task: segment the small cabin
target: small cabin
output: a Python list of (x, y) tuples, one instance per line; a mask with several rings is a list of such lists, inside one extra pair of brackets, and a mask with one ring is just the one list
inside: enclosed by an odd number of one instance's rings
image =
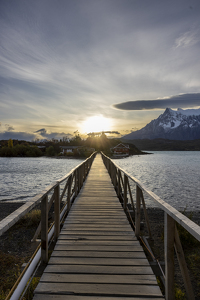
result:
[(111, 149), (111, 150), (115, 156), (129, 156), (129, 149), (130, 151), (129, 145), (125, 145), (121, 143), (119, 144)]
[(77, 150), (81, 147), (79, 146), (61, 146), (61, 152), (62, 154), (69, 153), (73, 153), (77, 151), (79, 151)]
[(64, 156), (66, 154), (70, 155), (70, 153), (73, 154), (71, 153), (78, 155), (76, 154), (80, 155), (83, 155), (84, 153), (90, 155), (94, 152), (96, 151), (94, 150), (96, 149), (87, 147), (79, 146), (61, 146), (61, 152)]

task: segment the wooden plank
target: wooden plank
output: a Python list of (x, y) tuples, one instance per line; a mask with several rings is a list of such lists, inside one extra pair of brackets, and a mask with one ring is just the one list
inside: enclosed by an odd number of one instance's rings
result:
[(85, 228), (82, 228), (82, 230), (78, 229), (70, 230), (66, 229), (62, 230), (62, 233), (60, 234), (75, 235), (96, 235), (94, 236), (101, 235), (106, 235), (111, 236), (115, 235), (118, 236), (122, 236), (120, 235), (126, 236), (130, 235), (131, 236), (135, 236), (134, 232), (130, 231), (132, 230), (127, 231), (127, 230), (123, 232), (124, 231), (112, 231), (107, 228), (107, 230), (103, 230), (102, 228), (98, 230), (93, 229), (93, 230)]
[[(83, 296), (71, 295), (55, 295), (57, 294), (52, 295), (48, 294), (49, 295), (41, 294), (37, 294), (34, 296), (34, 300), (86, 300), (90, 299), (95, 300), (124, 300), (126, 299), (123, 297), (118, 297), (111, 296), (107, 297), (101, 296), (102, 297), (91, 295)], [(141, 298), (135, 297), (134, 296), (132, 297), (125, 298), (128, 300), (145, 300), (149, 299), (147, 297), (143, 298), (139, 297)], [(164, 298), (165, 297), (157, 298), (156, 296), (156, 300), (163, 300)]]
[(83, 294), (88, 295), (86, 294), (95, 295), (106, 295), (119, 296), (117, 295), (125, 296), (129, 295), (134, 296), (132, 295), (139, 296), (146, 296), (157, 297), (162, 295), (158, 286), (141, 285), (117, 284), (96, 284), (98, 283), (92, 284), (70, 283), (67, 284), (63, 283), (46, 283), (40, 282), (37, 287), (37, 293), (55, 294), (59, 293), (60, 294)]
[[(107, 225), (112, 224), (113, 225), (117, 224), (116, 225), (122, 224), (127, 225), (130, 223), (126, 220), (120, 220), (120, 223), (119, 221), (115, 219), (116, 220), (112, 220), (111, 224), (110, 222), (111, 221), (104, 219), (97, 220), (93, 219), (92, 221), (95, 226), (95, 224), (98, 225), (100, 224), (105, 225), (103, 224)], [(80, 218), (78, 219), (73, 220), (73, 218), (69, 219), (64, 223), (67, 224), (91, 224), (91, 222), (86, 219), (82, 220)]]
[[(102, 231), (117, 231), (130, 230), (130, 225), (122, 224), (124, 225), (118, 225), (112, 226), (105, 224), (85, 224), (83, 229), (83, 225), (81, 224), (74, 224), (68, 223), (66, 226), (66, 224), (64, 225), (62, 230), (70, 230), (74, 231), (78, 230), (83, 231), (87, 230)], [(134, 232), (133, 233), (134, 235)]]
[(52, 257), (76, 257), (95, 258), (125, 258), (123, 259), (130, 258), (141, 258), (146, 259), (146, 257), (143, 251), (134, 251), (130, 252), (120, 251), (122, 252), (117, 251), (113, 252), (109, 251), (96, 251), (98, 250), (92, 251), (86, 251), (80, 250), (82, 249), (72, 251), (57, 249), (58, 250), (54, 250), (51, 256)]
[(133, 245), (123, 245), (125, 244), (119, 245), (96, 245), (92, 244), (88, 245), (82, 244), (78, 243), (80, 244), (65, 244), (64, 242), (62, 243), (57, 243), (55, 249), (55, 250), (66, 251), (64, 250), (75, 251), (98, 251), (105, 251), (114, 253), (118, 251), (124, 252), (125, 251), (139, 251), (143, 252), (143, 250), (141, 246), (140, 246), (138, 242)]
[(108, 209), (103, 209), (100, 207), (97, 209), (92, 209), (94, 210), (87, 208), (89, 209), (84, 209), (72, 208), (69, 214), (69, 215), (73, 214), (80, 215), (99, 215), (104, 214), (102, 215), (106, 214), (115, 215), (119, 216), (118, 215), (126, 217), (124, 213), (124, 212), (119, 209), (117, 210), (118, 209), (113, 210), (106, 208)]
[(102, 266), (84, 265), (55, 265), (51, 264), (53, 265), (48, 265), (45, 270), (45, 272), (50, 273), (59, 273), (87, 274), (110, 274), (114, 275), (117, 274), (126, 275), (130, 274), (134, 275), (153, 275), (153, 272), (150, 266), (108, 266), (100, 265)]
[(117, 284), (143, 284), (143, 283), (151, 285), (156, 285), (157, 281), (154, 275), (122, 275), (124, 276), (119, 275), (115, 275), (109, 276), (111, 275), (91, 274), (85, 274), (84, 276), (81, 274), (56, 274), (46, 273), (44, 274), (43, 274), (40, 281), (43, 282), (52, 282), (57, 283), (55, 282), (66, 283), (105, 283), (110, 284), (108, 283)]
[(135, 246), (135, 242), (138, 242), (138, 246), (139, 244), (139, 243), (135, 237), (135, 240), (128, 240), (130, 241), (122, 240), (121, 241), (115, 240), (87, 240), (83, 238), (78, 238), (80, 239), (73, 239), (69, 240), (63, 239), (58, 239), (57, 243), (58, 245), (60, 244), (80, 246), (88, 245), (103, 246)]
[(97, 211), (93, 211), (87, 210), (89, 211), (84, 210), (82, 211), (78, 211), (77, 214), (73, 211), (70, 212), (68, 216), (68, 218), (73, 217), (77, 217), (75, 218), (82, 217), (80, 218), (90, 216), (92, 217), (90, 218), (98, 216), (99, 217), (105, 218), (105, 216), (111, 217), (115, 219), (125, 219), (126, 221), (126, 217), (123, 213), (117, 212), (116, 213), (110, 210), (111, 211), (107, 210), (105, 211), (101, 211), (95, 210)]
[(66, 256), (58, 257), (52, 256), (49, 261), (48, 263), (49, 265), (54, 264), (58, 266), (59, 265), (69, 264), (70, 265), (90, 265), (97, 266), (101, 265), (108, 266), (149, 266), (149, 264), (147, 259), (135, 258), (137, 259), (131, 258), (132, 259), (126, 258), (103, 258), (89, 257), (91, 258), (85, 257), (64, 257)]
[(87, 235), (82, 234), (78, 235), (74, 234), (68, 235), (61, 232), (60, 237), (59, 235), (59, 240), (63, 239), (64, 240), (79, 240), (79, 239), (83, 240), (83, 239), (88, 241), (91, 240), (91, 241), (94, 240), (99, 241), (97, 240), (104, 241), (114, 241), (112, 240), (119, 241), (132, 241), (136, 238), (134, 236), (130, 236), (126, 235), (126, 236), (121, 235), (115, 236), (97, 235)]

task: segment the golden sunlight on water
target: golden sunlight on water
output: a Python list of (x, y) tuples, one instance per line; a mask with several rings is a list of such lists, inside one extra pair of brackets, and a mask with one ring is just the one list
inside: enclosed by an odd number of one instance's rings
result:
[(111, 129), (112, 123), (111, 119), (105, 117), (101, 115), (95, 115), (97, 116), (93, 116), (86, 119), (83, 123), (82, 131), (88, 133), (93, 132), (110, 131)]

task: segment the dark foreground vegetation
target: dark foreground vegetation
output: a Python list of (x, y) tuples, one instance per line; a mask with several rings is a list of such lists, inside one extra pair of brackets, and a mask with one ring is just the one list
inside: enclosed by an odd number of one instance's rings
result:
[[(196, 300), (200, 300), (200, 244), (188, 231), (184, 229), (181, 225), (177, 224), (177, 226), (186, 261)], [(152, 250), (155, 257), (160, 263), (164, 262), (164, 214), (162, 210), (157, 208), (147, 208), (151, 230), (152, 236), (152, 240), (150, 239), (148, 240)], [(183, 280), (177, 258), (175, 253), (175, 300), (186, 300), (187, 298)], [(186, 216), (200, 226), (200, 211), (192, 211), (192, 212), (183, 210), (185, 211), (180, 211)], [(144, 226), (142, 230), (141, 235), (148, 236), (148, 231), (145, 222), (145, 217), (143, 212), (142, 214), (141, 221)], [(146, 254), (149, 260), (152, 261), (152, 258), (149, 252), (146, 250)], [(159, 276), (157, 279), (162, 291), (163, 289)]]
[[(37, 157), (45, 155), (48, 156), (63, 156), (62, 152), (61, 154), (62, 147), (70, 146), (77, 147), (73, 152), (64, 154), (67, 156), (82, 157), (86, 157), (90, 156), (93, 151), (103, 151), (105, 154), (110, 156), (112, 153), (111, 149), (120, 143), (120, 139), (111, 139), (107, 137), (103, 132), (99, 135), (91, 134), (87, 139), (83, 139), (78, 135), (77, 135), (71, 139), (52, 140), (46, 141), (34, 141), (30, 142), (14, 140), (4, 140), (0, 141), (0, 157)], [(135, 145), (131, 144), (130, 147), (130, 155), (139, 154), (143, 154)]]

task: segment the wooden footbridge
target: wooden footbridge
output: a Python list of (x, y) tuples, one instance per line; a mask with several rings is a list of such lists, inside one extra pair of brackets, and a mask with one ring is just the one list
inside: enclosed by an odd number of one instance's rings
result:
[[(41, 231), (40, 238), (41, 242), (35, 254), (25, 268), (17, 282), (6, 299), (18, 300), (22, 299), (24, 287), (40, 261), (46, 265), (42, 276), (34, 294), (34, 300), (57, 300), (70, 299), (74, 300), (99, 299), (103, 300), (122, 299), (164, 299), (171, 300), (175, 299), (174, 286), (174, 248), (178, 259), (188, 298), (191, 300), (195, 299), (178, 233), (176, 227), (176, 221), (180, 224), (196, 238), (200, 241), (200, 227), (190, 220), (150, 191), (139, 181), (125, 172), (103, 154), (94, 154), (68, 174), (48, 187), (41, 193), (0, 222), (0, 235), (13, 225), (20, 218), (41, 202), (41, 222), (33, 239), (36, 240)], [(165, 273), (163, 272), (161, 277), (165, 286), (165, 295), (163, 296), (149, 262), (138, 239), (140, 235), (140, 227), (141, 207), (142, 205), (149, 237), (151, 237), (151, 231), (144, 198), (144, 193), (159, 205), (165, 214), (164, 231)], [(48, 214), (53, 203), (55, 215), (53, 224), (48, 230)], [(134, 223), (131, 218), (132, 227), (127, 217), (129, 209), (130, 204), (134, 213)], [(55, 246), (50, 258), (48, 256), (48, 247), (53, 238)], [(132, 198), (135, 191), (135, 200)], [(61, 202), (64, 204), (61, 210)]]
[(36, 289), (34, 300), (61, 299), (104, 299), (121, 299), (128, 296), (131, 299), (137, 299), (138, 297), (162, 299), (162, 295), (154, 275), (147, 259), (129, 223), (117, 196), (107, 171), (100, 156), (98, 154), (94, 161), (89, 174), (67, 217), (54, 250), (38, 286)]

